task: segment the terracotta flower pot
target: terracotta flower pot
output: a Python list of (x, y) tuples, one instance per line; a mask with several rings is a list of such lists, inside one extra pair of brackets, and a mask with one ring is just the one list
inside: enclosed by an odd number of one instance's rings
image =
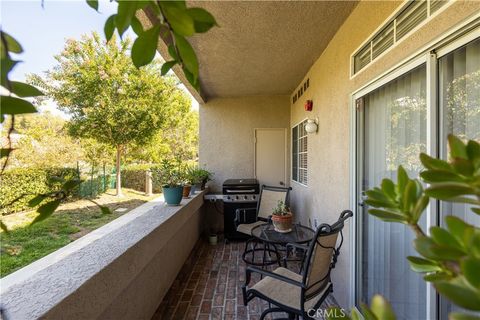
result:
[(291, 212), (290, 212), (286, 215), (272, 215), (272, 222), (274, 226), (275, 231), (282, 233), (287, 233), (291, 231), (292, 229), (293, 220), (293, 216)]
[(190, 185), (184, 185), (183, 188), (183, 198), (189, 198), (192, 186)]

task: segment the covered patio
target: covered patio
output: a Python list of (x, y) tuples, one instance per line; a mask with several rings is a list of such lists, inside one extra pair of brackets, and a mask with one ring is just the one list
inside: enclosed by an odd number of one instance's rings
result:
[[(168, 207), (160, 200), (143, 206), (40, 260), (2, 279), (2, 305), (7, 319), (210, 319), (258, 319), (269, 304), (256, 299), (244, 307), (241, 288), (245, 280), (246, 266), (241, 257), (245, 242), (224, 241), (227, 213), (223, 183), (228, 179), (257, 179), (260, 186), (291, 187), (289, 203), (295, 222), (316, 230), (322, 223), (333, 224), (345, 208), (353, 211), (353, 218), (345, 223), (343, 247), (331, 275), (334, 290), (320, 307), (338, 306), (350, 310), (380, 291), (390, 299), (400, 319), (445, 319), (450, 307), (409, 268), (404, 256), (412, 254), (412, 235), (402, 229), (391, 228), (367, 217), (363, 191), (380, 184), (383, 177), (394, 175), (396, 166), (412, 159), (411, 149), (442, 157), (446, 130), (454, 125), (440, 123), (446, 119), (448, 85), (464, 75), (480, 73), (480, 1), (416, 1), (316, 1), (258, 2), (187, 1), (187, 5), (205, 8), (216, 17), (219, 27), (190, 39), (200, 64), (200, 92), (192, 88), (177, 65), (172, 69), (200, 105), (199, 165), (215, 174), (208, 188), (184, 199), (179, 207)], [(145, 28), (151, 27), (154, 16), (147, 11), (137, 11), (137, 16)], [(157, 51), (167, 61), (169, 40), (160, 38)], [(441, 208), (428, 212), (428, 225), (438, 225)], [(212, 233), (219, 235), (218, 245), (208, 245), (207, 238)], [(397, 102), (392, 109), (384, 108), (386, 96)], [(308, 122), (316, 124), (316, 129), (309, 132), (304, 128)], [(409, 173), (417, 174), (418, 163), (412, 163)], [(398, 120), (413, 105), (413, 112)], [(299, 273), (299, 264), (288, 267)], [(258, 273), (252, 283), (260, 280)], [(392, 130), (399, 123), (400, 130)]]

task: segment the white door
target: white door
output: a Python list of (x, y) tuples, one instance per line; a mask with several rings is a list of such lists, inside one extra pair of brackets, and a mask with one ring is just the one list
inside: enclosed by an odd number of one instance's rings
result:
[(286, 175), (287, 155), (287, 131), (283, 128), (269, 128), (265, 129), (255, 129), (255, 176), (261, 185), (263, 184), (271, 186), (285, 186), (287, 179)]

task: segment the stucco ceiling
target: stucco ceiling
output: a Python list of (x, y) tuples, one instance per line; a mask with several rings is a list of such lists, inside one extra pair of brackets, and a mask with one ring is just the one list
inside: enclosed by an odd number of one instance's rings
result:
[(305, 74), (326, 47), (333, 36), (356, 5), (358, 1), (188, 1), (188, 6), (203, 7), (214, 15), (219, 25), (206, 33), (193, 36), (190, 40), (199, 57), (201, 89), (203, 98), (279, 94), (290, 94), (300, 82)]

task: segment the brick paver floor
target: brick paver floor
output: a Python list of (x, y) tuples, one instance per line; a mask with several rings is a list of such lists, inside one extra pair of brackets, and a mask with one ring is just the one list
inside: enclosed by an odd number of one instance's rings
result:
[[(208, 244), (204, 240), (200, 240), (196, 245), (173, 284), (151, 320), (170, 319), (221, 319), (254, 320), (259, 319), (262, 311), (268, 308), (268, 304), (258, 299), (251, 300), (248, 305), (244, 307), (241, 288), (245, 280), (245, 264), (241, 258), (245, 243), (220, 243), (214, 246)], [(338, 304), (331, 294), (326, 300), (322, 308)], [(251, 283), (258, 281), (258, 275), (254, 276)], [(274, 317), (284, 317), (285, 315), (275, 314)]]

